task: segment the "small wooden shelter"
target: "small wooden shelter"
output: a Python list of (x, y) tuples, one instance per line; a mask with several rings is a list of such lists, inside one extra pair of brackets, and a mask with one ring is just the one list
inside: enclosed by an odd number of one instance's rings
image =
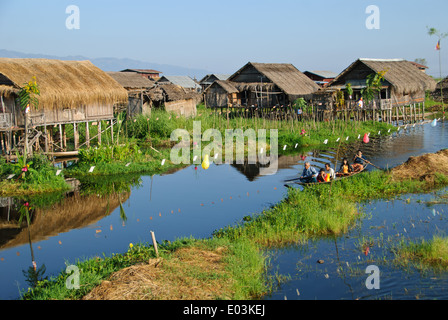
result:
[(291, 64), (281, 63), (257, 63), (249, 62), (225, 81), (219, 80), (207, 88), (204, 94), (204, 98), (207, 107), (215, 108), (232, 107), (246, 107), (254, 106), (260, 108), (271, 108), (275, 106), (290, 105), (298, 98), (308, 95), (318, 90), (320, 87)]
[(145, 92), (150, 89), (155, 87), (155, 82), (148, 79), (136, 73), (132, 72), (106, 72), (128, 91), (129, 101), (126, 107), (122, 109), (116, 111), (126, 111), (129, 117), (139, 114), (150, 114), (151, 110), (151, 105), (150, 101), (144, 97)]
[(442, 93), (443, 95), (443, 101), (445, 104), (448, 100), (448, 76), (441, 81), (437, 83), (436, 89), (432, 92), (431, 93), (431, 98), (436, 101), (441, 102), (442, 100)]
[[(390, 122), (395, 118), (397, 123), (399, 118), (404, 120), (412, 122), (423, 119), (425, 98), (427, 91), (432, 91), (436, 88), (436, 83), (433, 78), (428, 75), (413, 63), (403, 59), (359, 59), (354, 62), (333, 80), (328, 84), (328, 88), (340, 90), (344, 93), (343, 98), (345, 101), (346, 109), (352, 109), (357, 108), (357, 102), (361, 97), (362, 90), (367, 87), (367, 79), (369, 75), (373, 75), (381, 72), (385, 72), (384, 79), (381, 84), (381, 89), (376, 98), (369, 103), (362, 106), (362, 110), (368, 110), (372, 111), (371, 118), (378, 118), (377, 112), (383, 120)], [(349, 96), (347, 89), (349, 84), (353, 90), (352, 96)]]
[(350, 82), (354, 92), (352, 99), (356, 100), (359, 99), (361, 90), (366, 87), (366, 81), (368, 76), (379, 72), (385, 72), (382, 88), (379, 98), (382, 102), (386, 103), (390, 100), (389, 104), (396, 106), (404, 106), (416, 103), (424, 103), (426, 91), (434, 91), (436, 83), (430, 76), (420, 70), (415, 64), (403, 59), (358, 59), (347, 68), (330, 83), (329, 87), (342, 89), (345, 90)]
[(182, 116), (188, 117), (195, 116), (197, 112), (197, 105), (202, 99), (201, 95), (191, 90), (186, 89), (180, 86), (172, 84), (162, 84), (164, 85), (159, 85), (147, 91), (144, 96), (151, 103), (151, 107), (160, 108), (164, 108), (168, 112), (172, 112)]
[[(98, 142), (101, 143), (101, 121), (107, 121), (111, 129), (114, 122), (114, 106), (128, 103), (128, 92), (111, 77), (88, 61), (67, 61), (43, 59), (22, 59), (0, 58), (0, 139), (2, 151), (9, 154), (15, 149), (20, 152), (25, 142), (23, 137), (28, 136), (29, 151), (41, 149), (45, 152), (50, 153), (54, 151), (67, 151), (67, 145), (65, 133), (65, 125), (72, 125), (74, 133), (74, 149), (78, 149), (80, 145), (78, 129), (80, 125), (86, 125), (86, 144), (90, 144), (89, 123), (94, 122), (98, 123)], [(39, 106), (37, 110), (30, 110), (28, 114), (28, 135), (24, 135), (25, 127), (25, 115), (17, 101), (17, 94), (22, 87), (34, 77), (40, 89)], [(53, 127), (59, 127), (59, 139), (54, 138)]]
[(200, 86), (201, 84), (202, 90), (203, 91), (204, 91), (212, 84), (216, 81), (221, 80), (225, 81), (226, 80), (232, 75), (229, 74), (209, 74), (207, 75), (199, 81)]

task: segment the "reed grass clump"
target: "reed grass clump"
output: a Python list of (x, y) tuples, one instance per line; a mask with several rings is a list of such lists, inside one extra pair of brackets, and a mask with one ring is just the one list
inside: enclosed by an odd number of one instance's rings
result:
[(428, 240), (423, 239), (415, 241), (411, 241), (401, 240), (399, 244), (392, 249), (395, 257), (395, 262), (399, 265), (407, 266), (410, 264), (421, 270), (425, 270), (429, 268), (440, 271), (448, 271), (448, 237), (445, 236), (435, 235), (432, 239)]
[[(40, 154), (36, 154), (31, 158), (27, 159), (26, 164), (22, 156), (18, 156), (16, 162), (12, 163), (8, 163), (3, 159), (0, 160), (0, 195), (3, 196), (29, 195), (55, 192), (60, 191), (66, 191), (70, 189), (69, 185), (65, 181), (63, 174), (56, 175), (57, 170), (45, 156)], [(9, 179), (6, 178), (11, 175), (14, 175)]]

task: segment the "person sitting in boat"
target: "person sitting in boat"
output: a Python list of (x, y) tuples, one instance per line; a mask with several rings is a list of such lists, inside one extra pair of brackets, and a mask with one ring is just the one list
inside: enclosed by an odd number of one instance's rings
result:
[(348, 175), (352, 173), (353, 173), (354, 169), (353, 169), (352, 165), (350, 165), (347, 158), (344, 158), (342, 162), (341, 166), (338, 172), (338, 175)]
[(325, 172), (327, 175), (327, 181), (333, 180), (337, 177), (336, 176), (335, 172), (333, 168), (331, 168), (331, 164), (330, 163), (326, 163), (325, 166)]
[(322, 183), (327, 182), (327, 174), (326, 174), (324, 169), (321, 169), (317, 177), (317, 181), (318, 183)]
[(301, 182), (308, 183), (313, 183), (317, 182), (317, 179), (318, 173), (315, 168), (312, 167), (310, 163), (311, 162), (306, 162), (305, 165), (302, 175), (300, 178)]
[(358, 150), (354, 158), (354, 162), (353, 166), (354, 172), (358, 172), (362, 171), (365, 167), (367, 163), (365, 158), (364, 158), (361, 150)]

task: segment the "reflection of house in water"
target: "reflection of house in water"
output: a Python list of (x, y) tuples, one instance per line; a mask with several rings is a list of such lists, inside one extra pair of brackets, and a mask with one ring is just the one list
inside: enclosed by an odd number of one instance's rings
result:
[(31, 222), (29, 230), (24, 222), (20, 226), (18, 222), (20, 215), (18, 205), (12, 204), (10, 198), (3, 198), (2, 205), (7, 203), (9, 205), (0, 207), (0, 250), (14, 247), (32, 242), (38, 242), (68, 231), (85, 227), (95, 223), (111, 213), (130, 197), (130, 193), (115, 194), (108, 196), (100, 196), (94, 195), (82, 196), (76, 193), (72, 196), (67, 198), (61, 202), (57, 203), (46, 209), (37, 209), (32, 211)]
[(271, 165), (270, 163), (263, 165), (261, 163), (253, 164), (247, 164), (249, 163), (241, 164), (232, 164), (232, 167), (236, 168), (241, 173), (246, 176), (249, 181), (253, 181), (257, 180), (257, 178), (261, 176), (260, 170), (264, 168), (266, 169), (270, 167), (275, 170), (276, 169), (280, 170), (281, 169), (292, 169), (297, 166), (299, 162), (303, 162), (302, 155), (286, 156), (281, 156), (281, 154), (278, 158), (277, 166), (274, 164)]

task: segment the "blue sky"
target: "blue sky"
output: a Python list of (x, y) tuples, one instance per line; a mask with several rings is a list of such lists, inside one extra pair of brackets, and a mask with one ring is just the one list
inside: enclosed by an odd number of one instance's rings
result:
[[(316, 0), (312, 1), (292, 0), (242, 0), (210, 1), (196, 0), (147, 1), (63, 0), (54, 1), (0, 0), (0, 27), (1, 49), (62, 56), (81, 55), (93, 58), (105, 57), (128, 58), (163, 64), (170, 64), (193, 68), (202, 68), (218, 73), (232, 73), (249, 61), (258, 62), (291, 62), (300, 70), (330, 70), (338, 73), (359, 57), (370, 58), (404, 58), (412, 61), (417, 58), (425, 58), (430, 68), (428, 74), (439, 76), (438, 52), (434, 49), (438, 38), (427, 36), (426, 25), (448, 33), (448, 0), (413, 1), (383, 0)], [(65, 12), (68, 5), (77, 5), (80, 11), (80, 30), (68, 30), (64, 24), (69, 15)], [(376, 5), (380, 10), (380, 30), (368, 30), (364, 24), (369, 15), (365, 12), (368, 5)], [(444, 76), (448, 75), (448, 37), (442, 43), (442, 63)]]

